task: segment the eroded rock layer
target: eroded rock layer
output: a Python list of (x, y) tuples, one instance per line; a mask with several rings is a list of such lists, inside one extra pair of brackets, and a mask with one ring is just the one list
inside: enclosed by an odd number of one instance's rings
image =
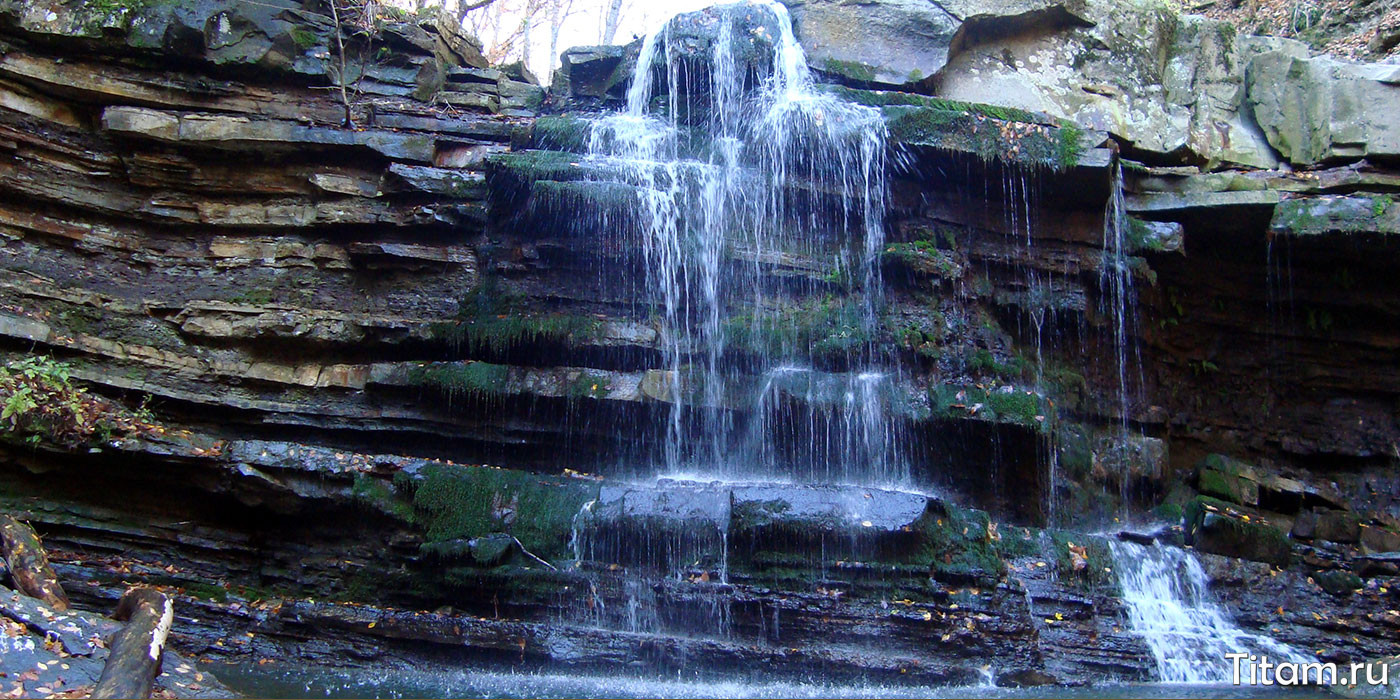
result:
[[(0, 346), (8, 363), (50, 354), (72, 374), (42, 386), (100, 417), (84, 431), (10, 421), (0, 455), (0, 509), (34, 523), (75, 605), (106, 610), (133, 581), (177, 594), (176, 648), (198, 656), (362, 663), (434, 657), (474, 663), (738, 672), (758, 661), (777, 673), (940, 683), (1070, 683), (1157, 678), (1152, 652), (1129, 626), (1104, 534), (1154, 518), (1165, 528), (1133, 539), (1192, 545), (1238, 624), (1339, 662), (1392, 653), (1400, 550), (1400, 347), (1392, 120), (1383, 117), (1398, 91), (1385, 66), (1342, 63), (1182, 17), (1169, 56), (1203, 46), (1192, 83), (1168, 79), (1184, 66), (1142, 63), (1071, 96), (1047, 91), (1059, 73), (1030, 71), (1018, 91), (978, 92), (1006, 76), (974, 78), (969, 65), (1079, 48), (1126, 43), (1124, 17), (1056, 3), (920, 19), (937, 25), (949, 49), (856, 75), (835, 48), (808, 45), (815, 69), (841, 81), (822, 90), (881, 110), (891, 143), (889, 235), (879, 256), (885, 306), (873, 327), (852, 322), (852, 278), (841, 240), (771, 251), (726, 245), (721, 265), (788, 290), (770, 309), (782, 331), (744, 333), (756, 311), (728, 297), (726, 361), (800, 355), (817, 376), (801, 389), (778, 384), (766, 406), (791, 419), (779, 448), (795, 455), (833, 430), (840, 412), (809, 387), (849, 371), (854, 354), (888, 358), (911, 405), (898, 418), (912, 439), (910, 489), (654, 480), (679, 378), (662, 362), (667, 340), (645, 287), (646, 242), (620, 233), (635, 191), (587, 157), (591, 112), (621, 100), (638, 48), (571, 50), (550, 92), (486, 62), (472, 41), (438, 22), (385, 21), (370, 30), (339, 27), (314, 3), (49, 4), (0, 2)], [(743, 421), (755, 410), (756, 375), (697, 408)], [(811, 2), (793, 11), (804, 42), (835, 4)], [(838, 195), (810, 182), (791, 184), (814, 207)], [(1297, 83), (1260, 80), (1271, 69), (1308, 75)], [(1110, 68), (1094, 53), (1080, 77)], [(886, 20), (910, 8), (877, 2)]]

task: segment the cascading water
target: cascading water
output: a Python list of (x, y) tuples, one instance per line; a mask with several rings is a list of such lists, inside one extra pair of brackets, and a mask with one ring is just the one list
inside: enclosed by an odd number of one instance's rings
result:
[(1156, 659), (1160, 680), (1167, 682), (1200, 683), (1222, 683), (1231, 681), (1234, 665), (1225, 655), (1231, 653), (1266, 655), (1274, 662), (1282, 661), (1308, 663), (1312, 661), (1285, 644), (1266, 636), (1245, 632), (1235, 625), (1226, 611), (1214, 602), (1208, 590), (1206, 575), (1199, 562), (1191, 553), (1181, 548), (1166, 546), (1148, 547), (1132, 543), (1114, 541), (1110, 545), (1132, 629), (1143, 637)]
[(1129, 498), (1129, 466), (1131, 462), (1131, 413), (1133, 388), (1143, 384), (1135, 311), (1136, 301), (1128, 237), (1130, 222), (1127, 211), (1121, 163), (1115, 162), (1112, 186), (1104, 217), (1103, 253), (1100, 284), (1103, 294), (1100, 307), (1108, 310), (1116, 379), (1119, 437), (1116, 457), (1120, 464), (1120, 496), (1125, 507)]
[[(638, 232), (646, 259), (646, 288), (657, 309), (673, 407), (667, 429), (663, 473), (735, 478), (758, 477), (823, 482), (885, 483), (904, 480), (908, 471), (894, 464), (900, 432), (890, 417), (894, 395), (887, 372), (875, 371), (859, 338), (870, 334), (878, 322), (881, 286), (877, 257), (883, 245), (886, 201), (885, 126), (879, 111), (817, 93), (785, 7), (772, 1), (715, 7), (702, 15), (713, 35), (706, 50), (695, 52), (675, 20), (644, 40), (624, 111), (594, 121), (588, 151), (595, 162), (620, 169), (638, 193)], [(843, 367), (823, 381), (846, 383), (827, 403), (800, 410), (808, 420), (786, 419), (787, 428), (820, 429), (830, 450), (807, 450), (799, 465), (773, 440), (781, 419), (768, 414), (776, 406), (770, 378), (789, 374), (779, 365), (803, 361), (802, 372), (814, 373), (815, 350), (785, 335), (795, 305), (790, 282), (766, 280), (764, 266), (777, 255), (831, 256), (839, 266), (852, 271), (852, 294), (822, 300), (810, 315), (838, 318), (840, 330), (825, 340), (823, 360)], [(755, 425), (737, 432), (723, 406), (746, 403)], [(756, 374), (769, 386), (747, 399), (730, 387), (753, 385)], [(742, 349), (729, 346), (734, 332), (747, 341)], [(748, 361), (730, 360), (734, 350), (743, 350)], [(751, 258), (748, 270), (734, 259)]]
[[(886, 210), (886, 132), (881, 112), (818, 93), (784, 6), (754, 1), (678, 16), (643, 41), (624, 110), (592, 121), (588, 141), (588, 168), (633, 193), (621, 222), (642, 250), (646, 292), (659, 333), (670, 404), (663, 455), (656, 484), (609, 488), (574, 519), (573, 554), (583, 568), (621, 569), (624, 585), (587, 575), (587, 591), (572, 602), (577, 622), (635, 632), (728, 635), (730, 595), (727, 583), (729, 492), (707, 484), (715, 479), (808, 484), (904, 484), (909, 478), (901, 421), (892, 414), (901, 401), (895, 372), (881, 368), (868, 348), (881, 314), (879, 255), (883, 247)], [(843, 281), (782, 276), (771, 270), (793, 258), (827, 266)], [(793, 331), (803, 323), (822, 328), (821, 337)]]

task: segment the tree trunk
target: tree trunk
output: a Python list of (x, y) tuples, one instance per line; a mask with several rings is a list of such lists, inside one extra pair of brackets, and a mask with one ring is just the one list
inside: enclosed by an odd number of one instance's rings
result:
[(0, 549), (3, 553), (12, 578), (18, 590), (27, 595), (41, 600), (57, 611), (69, 610), (69, 601), (58, 580), (57, 576), (50, 565), (39, 538), (32, 528), (8, 515), (0, 515)]
[(100, 678), (92, 693), (93, 698), (150, 698), (153, 682), (159, 674), (165, 645), (173, 620), (173, 605), (167, 596), (151, 588), (133, 587), (126, 592), (119, 602), (113, 618), (127, 623), (113, 637), (108, 658)]
[(621, 20), (621, 13), (624, 0), (609, 0), (605, 17), (603, 32), (601, 39), (600, 44), (608, 45), (612, 44)]

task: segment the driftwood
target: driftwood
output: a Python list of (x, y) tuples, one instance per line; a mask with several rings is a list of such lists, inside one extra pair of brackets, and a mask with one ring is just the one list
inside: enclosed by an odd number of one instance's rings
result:
[(112, 638), (108, 659), (99, 680), (92, 693), (93, 698), (150, 698), (153, 682), (159, 674), (166, 641), (173, 621), (173, 606), (169, 597), (152, 588), (134, 587), (125, 592), (112, 618), (126, 623)]
[(12, 579), (17, 590), (27, 595), (41, 600), (57, 611), (69, 610), (69, 600), (49, 562), (38, 536), (30, 526), (7, 515), (0, 515), (0, 550), (3, 554)]

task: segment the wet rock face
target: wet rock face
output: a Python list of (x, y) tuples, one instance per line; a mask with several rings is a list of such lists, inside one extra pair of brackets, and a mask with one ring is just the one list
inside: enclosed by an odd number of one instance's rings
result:
[[(914, 444), (911, 477), (935, 496), (881, 488), (651, 480), (683, 373), (664, 363), (654, 300), (640, 293), (647, 242), (621, 234), (642, 190), (583, 157), (591, 127), (578, 114), (533, 118), (543, 108), (595, 108), (623, 101), (640, 45), (570, 49), (549, 96), (516, 66), (489, 67), (469, 39), (441, 23), (389, 23), (374, 40), (385, 54), (346, 69), (364, 90), (345, 129), (329, 18), (299, 4), (155, 3), (98, 17), (90, 4), (1, 2), (0, 167), (0, 350), (8, 360), (37, 351), (71, 360), (75, 380), (113, 397), (149, 396), (167, 432), (65, 449), (8, 443), (0, 451), (0, 507), (35, 522), (80, 607), (107, 608), (131, 579), (172, 587), (181, 598), (177, 644), (197, 653), (382, 661), (448, 649), (503, 663), (743, 672), (753, 666), (881, 681), (1041, 683), (1152, 678), (1151, 653), (1129, 628), (1097, 541), (1032, 527), (1051, 522), (1089, 528), (1141, 505), (1180, 527), (1163, 538), (1192, 543), (1245, 627), (1297, 638), (1337, 660), (1385, 654), (1394, 636), (1400, 489), (1391, 463), (1396, 435), (1395, 191), (1400, 177), (1375, 159), (1389, 156), (1389, 74), (1298, 55), (1288, 43), (1233, 37), (1219, 25), (1142, 6), (849, 4), (810, 0), (790, 6), (810, 62), (834, 96), (881, 109), (896, 159), (880, 270), (887, 309), (871, 328), (849, 321), (854, 276), (837, 240), (786, 249), (725, 248), (723, 265), (771, 284), (784, 336), (742, 336), (746, 299), (731, 299), (729, 361), (807, 340), (835, 349), (799, 382), (774, 387), (774, 422), (786, 431), (784, 466), (798, 476), (854, 415), (845, 405), (852, 351), (886, 358)], [(772, 70), (774, 16), (742, 4), (676, 19), (667, 46), (702, 70), (725, 32), (755, 85)], [(1109, 277), (1121, 261), (1136, 284), (1142, 386), (1119, 402)], [(1103, 226), (1120, 154), (1172, 168), (1123, 163), (1127, 229), (1118, 248)], [(759, 375), (745, 375), (703, 409), (743, 421)], [(1299, 174), (1233, 169), (1280, 160), (1341, 166)], [(807, 181), (792, 186), (809, 210), (833, 205), (833, 193)], [(939, 95), (857, 89), (898, 86)]]

